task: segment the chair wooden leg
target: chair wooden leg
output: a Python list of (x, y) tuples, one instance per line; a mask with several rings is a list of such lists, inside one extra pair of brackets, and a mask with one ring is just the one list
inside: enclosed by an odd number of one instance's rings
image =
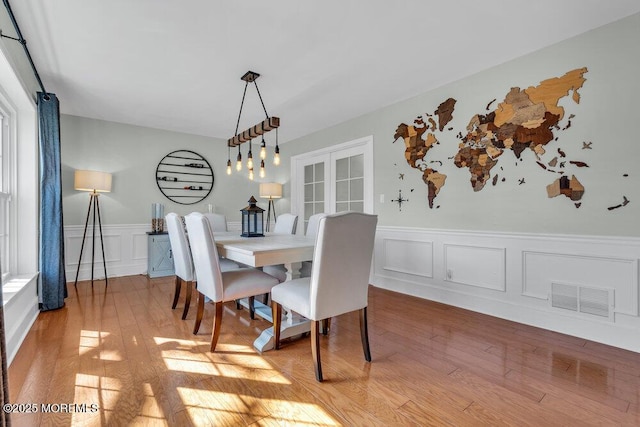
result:
[(365, 359), (367, 362), (371, 362), (371, 355), (370, 351), (368, 335), (367, 314), (367, 308), (365, 307), (359, 311), (361, 337), (362, 343)]
[(205, 295), (198, 291), (197, 300), (197, 312), (194, 326), (193, 333), (194, 335), (198, 333), (201, 322), (203, 317), (204, 309)]
[(213, 324), (212, 336), (210, 350), (210, 351), (214, 353), (220, 333), (222, 316), (223, 312), (223, 302), (221, 301), (219, 302), (215, 302), (215, 314)]
[(273, 329), (274, 343), (274, 347), (277, 351), (280, 347), (280, 337), (282, 314), (282, 306), (278, 303), (272, 300), (272, 304), (271, 305), (272, 309)]
[(176, 276), (175, 283), (174, 297), (172, 305), (172, 309), (175, 309), (177, 305), (179, 299), (181, 288), (182, 280), (180, 277)]
[(312, 356), (314, 363), (315, 372), (316, 380), (321, 383), (323, 380), (319, 344), (319, 331), (320, 321), (311, 321), (311, 338)]
[(328, 333), (330, 327), (330, 323), (331, 319), (329, 318), (322, 320), (322, 334), (326, 336)]
[(249, 298), (248, 296), (248, 300), (250, 315), (250, 319), (254, 320), (255, 318), (255, 298), (254, 296), (250, 296)]
[(193, 281), (187, 281), (186, 284), (186, 290), (185, 303), (182, 316), (182, 320), (186, 319), (189, 310), (191, 298), (193, 291)]

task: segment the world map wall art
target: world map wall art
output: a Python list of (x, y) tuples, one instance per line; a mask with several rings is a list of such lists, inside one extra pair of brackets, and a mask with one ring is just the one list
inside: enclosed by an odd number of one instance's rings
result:
[[(549, 198), (565, 196), (579, 209), (585, 190), (577, 175), (568, 171), (590, 167), (583, 159), (570, 159), (557, 143), (559, 134), (569, 128), (574, 115), (568, 114), (559, 102), (567, 96), (577, 105), (580, 101), (580, 90), (586, 81), (585, 75), (588, 71), (586, 67), (570, 71), (561, 76), (541, 81), (539, 85), (526, 88), (513, 87), (496, 106), (496, 98), (487, 104), (486, 113), (473, 115), (466, 126), (466, 135), (459, 131), (456, 137), (458, 141), (457, 152), (448, 159), (458, 168), (466, 168), (469, 173), (469, 181), (473, 191), (480, 192), (489, 181), (493, 186), (506, 179), (500, 176), (500, 162), (506, 161), (506, 156), (513, 156), (518, 162), (526, 149), (534, 152), (535, 164), (551, 175), (546, 191)], [(411, 126), (403, 123), (397, 126), (394, 136), (394, 142), (402, 138), (405, 144), (404, 158), (408, 164), (422, 173), (422, 179), (428, 188), (427, 196), (429, 207), (433, 209), (435, 200), (446, 184), (447, 175), (437, 170), (443, 165), (442, 160), (429, 159), (429, 152), (439, 141), (435, 134), (445, 135), (454, 129), (447, 126), (452, 119), (457, 101), (450, 97), (441, 103), (433, 113), (418, 116)], [(583, 141), (581, 150), (591, 150), (593, 142)], [(629, 202), (625, 196), (620, 205), (609, 207), (609, 211), (624, 206)], [(517, 184), (524, 185), (524, 177)]]

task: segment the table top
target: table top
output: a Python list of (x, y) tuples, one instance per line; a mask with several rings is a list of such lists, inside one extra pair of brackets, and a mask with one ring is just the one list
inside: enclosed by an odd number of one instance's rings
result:
[(266, 233), (264, 237), (241, 237), (238, 232), (215, 232), (214, 237), (219, 254), (231, 260), (255, 267), (260, 267), (268, 265), (284, 264), (312, 260), (315, 240), (309, 237), (295, 235)]

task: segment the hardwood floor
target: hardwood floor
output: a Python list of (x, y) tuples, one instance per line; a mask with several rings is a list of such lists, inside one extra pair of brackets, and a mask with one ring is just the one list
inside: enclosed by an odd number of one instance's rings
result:
[[(171, 310), (174, 277), (150, 279), (143, 275), (110, 279), (106, 293), (103, 283), (79, 282), (77, 293), (71, 284), (65, 308), (40, 314), (9, 370), (11, 402), (37, 404), (38, 413), (12, 415), (14, 426), (59, 425), (266, 425), (365, 426), (418, 425), (492, 425), (535, 426), (640, 425), (640, 354), (371, 287), (368, 320), (373, 363), (363, 361), (357, 312), (332, 319), (329, 336), (320, 338), (325, 383), (315, 382), (309, 338), (283, 343), (281, 350), (257, 353), (251, 344), (268, 322), (250, 319), (247, 309), (238, 311), (233, 303), (225, 304), (221, 334), (216, 353), (208, 353), (213, 307), (209, 304), (198, 336), (192, 334), (195, 310), (190, 310), (187, 320), (180, 320), (184, 295), (175, 310)], [(77, 404), (72, 414), (55, 404)], [(49, 413), (42, 413), (41, 403), (52, 405)]]

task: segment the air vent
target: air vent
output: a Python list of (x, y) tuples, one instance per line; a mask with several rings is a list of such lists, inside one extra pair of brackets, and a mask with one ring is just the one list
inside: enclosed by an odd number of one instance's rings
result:
[(610, 316), (610, 309), (609, 292), (604, 289), (582, 287), (579, 289), (580, 297), (580, 312), (607, 318)]
[(574, 311), (578, 312), (578, 287), (574, 285), (569, 285), (556, 283), (552, 283), (551, 299), (550, 299), (552, 307)]
[(613, 289), (596, 288), (562, 283), (551, 283), (551, 291), (549, 300), (552, 307), (565, 310), (570, 311), (590, 317), (597, 317), (612, 320), (614, 295)]

